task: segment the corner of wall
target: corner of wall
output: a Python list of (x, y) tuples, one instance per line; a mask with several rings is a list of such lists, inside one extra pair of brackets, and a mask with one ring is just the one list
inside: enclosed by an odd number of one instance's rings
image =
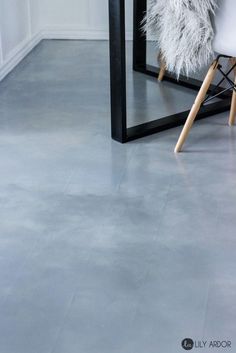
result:
[[(87, 26), (78, 24), (72, 25), (68, 23), (58, 23), (50, 24), (42, 23), (39, 16), (37, 16), (40, 9), (40, 0), (26, 0), (28, 5), (28, 33), (23, 40), (14, 47), (7, 55), (2, 51), (1, 32), (0, 33), (0, 81), (9, 74), (20, 61), (43, 39), (56, 39), (93, 40), (109, 40), (108, 28), (94, 25), (89, 22)], [(132, 40), (132, 32), (129, 31), (126, 36), (127, 40)]]
[(22, 59), (28, 54), (29, 54), (32, 49), (43, 39), (42, 32), (40, 31), (33, 36), (34, 37), (28, 38), (22, 42), (15, 48), (10, 52), (0, 67), (0, 81), (5, 77), (13, 70), (15, 66), (19, 64)]

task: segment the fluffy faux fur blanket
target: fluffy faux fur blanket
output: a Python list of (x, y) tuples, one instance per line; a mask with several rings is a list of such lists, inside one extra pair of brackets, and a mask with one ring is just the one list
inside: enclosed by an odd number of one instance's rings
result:
[(192, 72), (195, 72), (207, 64), (213, 55), (212, 41), (214, 37), (214, 31), (210, 15), (214, 15), (218, 0), (150, 0), (151, 3), (144, 20), (144, 28), (147, 32), (149, 29), (156, 40), (168, 70), (174, 72), (178, 75), (182, 72), (188, 75)]

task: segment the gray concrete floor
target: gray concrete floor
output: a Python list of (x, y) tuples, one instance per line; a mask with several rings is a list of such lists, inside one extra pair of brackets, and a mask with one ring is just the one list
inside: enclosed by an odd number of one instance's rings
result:
[[(111, 141), (110, 133), (108, 42), (60, 41), (43, 41), (0, 85), (0, 299), (0, 353), (177, 353), (183, 351), (179, 344), (184, 337), (199, 339), (234, 339), (236, 314), (236, 261), (235, 257), (236, 239), (236, 128), (227, 127), (227, 114), (222, 114), (196, 123), (185, 147), (185, 153), (175, 156), (172, 151), (181, 128), (174, 129), (124, 145)], [(146, 96), (150, 103), (148, 116), (174, 108), (166, 96), (171, 88), (175, 104), (179, 107), (191, 104), (195, 94), (163, 83), (163, 105), (160, 109), (160, 97)], [(147, 78), (129, 71), (128, 84), (138, 83), (135, 92), (144, 90), (142, 84)], [(135, 96), (131, 86), (130, 111), (134, 111)], [(160, 91), (155, 80), (148, 78), (148, 84)], [(234, 341), (232, 352), (236, 351)]]

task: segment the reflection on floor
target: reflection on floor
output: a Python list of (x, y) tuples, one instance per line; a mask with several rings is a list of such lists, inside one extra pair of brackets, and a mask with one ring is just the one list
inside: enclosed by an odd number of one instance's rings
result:
[[(236, 129), (227, 127), (227, 114), (222, 114), (196, 123), (185, 146), (185, 152), (177, 156), (172, 153), (181, 127), (125, 145), (110, 140), (108, 46), (107, 42), (43, 41), (0, 85), (0, 289), (0, 353), (182, 353), (181, 340), (187, 336), (197, 340), (233, 339), (235, 335), (236, 291), (235, 229), (236, 225)], [(181, 94), (183, 101), (178, 103), (185, 105), (185, 95)]]
[[(157, 84), (157, 79), (140, 73), (132, 73), (132, 61), (128, 59), (127, 66), (127, 94), (129, 98), (127, 103), (128, 117), (128, 127), (144, 123), (145, 122), (154, 120), (180, 112), (187, 111), (192, 104), (196, 96), (196, 91), (183, 87), (175, 85), (166, 81)], [(148, 57), (147, 61), (156, 67), (157, 65), (156, 51), (153, 43), (149, 43), (148, 50)], [(127, 49), (129, 57), (131, 56), (131, 45), (127, 44)]]

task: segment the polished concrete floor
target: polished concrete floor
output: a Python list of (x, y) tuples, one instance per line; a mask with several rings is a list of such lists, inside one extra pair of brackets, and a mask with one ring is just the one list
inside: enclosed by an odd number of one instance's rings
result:
[[(108, 42), (60, 41), (43, 41), (0, 85), (0, 318), (0, 353), (182, 353), (181, 342), (186, 336), (198, 340), (233, 340), (231, 352), (236, 352), (235, 332), (236, 316), (236, 128), (227, 127), (227, 114), (222, 114), (196, 123), (185, 147), (185, 153), (175, 156), (173, 150), (180, 128), (174, 129), (124, 145), (111, 141), (110, 134)], [(191, 104), (195, 94), (164, 83), (157, 89), (162, 95), (162, 108), (159, 97), (146, 96), (150, 103), (148, 116), (173, 109), (173, 103), (179, 107)], [(158, 86), (155, 80), (128, 71), (130, 117), (136, 100), (144, 90), (143, 83), (147, 80), (147, 85)], [(169, 88), (175, 97), (170, 101), (168, 96)], [(134, 91), (133, 82), (139, 83)], [(201, 349), (203, 353), (213, 350)]]

